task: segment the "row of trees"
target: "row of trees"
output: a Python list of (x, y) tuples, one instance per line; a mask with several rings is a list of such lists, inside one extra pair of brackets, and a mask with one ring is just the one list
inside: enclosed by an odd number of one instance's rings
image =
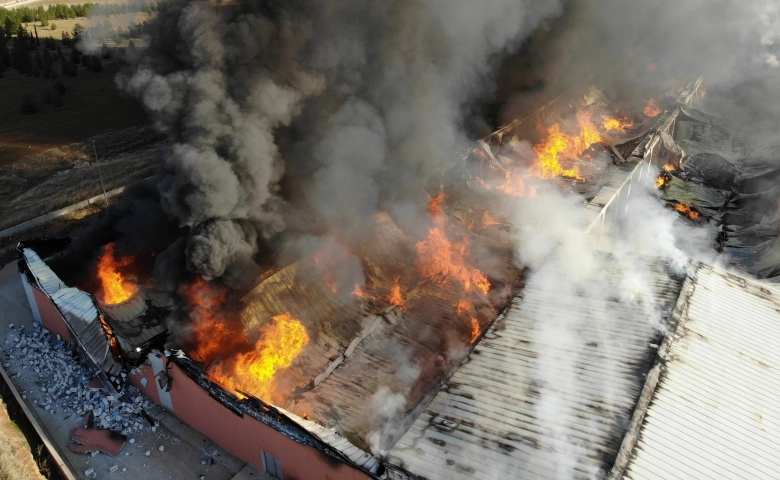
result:
[(147, 3), (101, 4), (90, 3), (70, 5), (59, 4), (55, 5), (50, 5), (46, 8), (39, 6), (35, 8), (27, 7), (20, 7), (13, 9), (0, 8), (0, 26), (4, 29), (6, 36), (16, 32), (22, 23), (40, 22), (45, 26), (50, 20), (83, 17), (94, 15), (104, 16), (144, 12), (151, 14), (157, 11), (158, 5), (154, 2)]
[[(21, 73), (31, 76), (56, 80), (57, 74), (54, 68), (54, 63), (60, 63), (62, 74), (75, 77), (78, 73), (77, 65), (82, 64), (88, 71), (99, 72), (103, 70), (101, 58), (93, 55), (82, 55), (76, 45), (84, 31), (80, 25), (75, 25), (73, 32), (73, 42), (71, 46), (69, 58), (64, 55), (60, 44), (49, 38), (44, 39), (44, 48), (40, 50), (40, 41), (38, 37), (30, 35), (24, 28), (20, 28), (16, 36), (9, 42), (5, 37), (0, 37), (0, 78), (5, 68), (11, 67)], [(111, 58), (111, 50), (104, 44), (100, 52), (102, 59)]]

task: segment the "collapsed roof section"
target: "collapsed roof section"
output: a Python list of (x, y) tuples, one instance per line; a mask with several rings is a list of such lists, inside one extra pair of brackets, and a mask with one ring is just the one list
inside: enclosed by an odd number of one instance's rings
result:
[[(289, 368), (277, 371), (274, 378), (276, 390), (290, 393), (278, 404), (300, 415), (306, 414), (332, 428), (361, 448), (367, 448), (369, 434), (380, 429), (382, 421), (376, 411), (377, 394), (400, 395), (405, 399), (398, 416), (405, 416), (441, 381), (444, 376), (463, 356), (474, 335), (472, 317), (484, 326), (494, 319), (519, 285), (521, 274), (517, 268), (494, 268), (490, 265), (482, 265), (496, 288), (485, 294), (472, 292), (468, 294), (409, 273), (415, 258), (408, 239), (386, 214), (375, 216), (373, 232), (361, 245), (355, 246), (367, 278), (362, 296), (334, 292), (327, 284), (313, 258), (305, 259), (280, 270), (260, 283), (243, 298), (245, 306), (241, 316), (247, 336), (252, 340), (262, 324), (272, 317), (287, 312), (304, 324), (312, 339)], [(484, 245), (485, 262), (495, 265), (503, 263), (491, 259), (511, 257), (513, 243), (499, 233), (501, 226), (493, 226), (485, 235), (494, 232), (489, 245)], [(395, 278), (403, 274), (403, 298), (394, 304), (387, 298)], [(459, 311), (458, 304), (468, 296), (471, 307), (466, 311)]]
[[(28, 248), (25, 243), (20, 243), (18, 249), (22, 257), (19, 263), (20, 272), (26, 276), (29, 284), (49, 297), (61, 315), (81, 351), (101, 371), (103, 383), (117, 392), (123, 389), (127, 373), (126, 365), (132, 366), (143, 360), (151, 347), (163, 343), (167, 333), (162, 321), (169, 313), (168, 309), (155, 305), (140, 292), (125, 303), (112, 306), (102, 305), (91, 295), (76, 288), (68, 287), (32, 248)], [(40, 240), (36, 246), (42, 247)]]

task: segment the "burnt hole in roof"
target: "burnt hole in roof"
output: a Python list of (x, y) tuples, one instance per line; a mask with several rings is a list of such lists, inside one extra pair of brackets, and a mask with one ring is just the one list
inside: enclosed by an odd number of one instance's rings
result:
[(431, 442), (439, 446), (445, 446), (446, 444), (446, 442), (440, 439), (432, 438), (428, 438), (430, 442)]

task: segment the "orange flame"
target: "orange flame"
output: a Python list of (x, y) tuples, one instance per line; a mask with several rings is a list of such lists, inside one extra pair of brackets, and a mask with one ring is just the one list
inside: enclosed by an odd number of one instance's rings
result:
[(388, 302), (392, 305), (404, 305), (404, 299), (401, 292), (400, 280), (400, 276), (396, 275), (394, 278), (394, 284), (391, 289), (390, 294), (388, 298)]
[(351, 293), (356, 296), (360, 298), (364, 298), (365, 297), (365, 293), (358, 283), (356, 283), (354, 289)]
[(700, 90), (700, 94), (703, 99), (706, 95), (707, 93), (707, 88), (701, 88)]
[(577, 135), (567, 135), (562, 132), (559, 124), (555, 124), (547, 129), (547, 136), (541, 143), (534, 146), (534, 150), (538, 156), (538, 161), (532, 170), (534, 174), (542, 178), (552, 178), (558, 176), (581, 179), (576, 168), (566, 169), (561, 165), (561, 160), (575, 161), (590, 147), (601, 140), (600, 134), (591, 121), (593, 112), (579, 111), (577, 115), (577, 120), (580, 131)]
[(196, 344), (195, 350), (202, 361), (209, 363), (224, 354), (229, 357), (235, 351), (247, 348), (248, 344), (243, 331), (239, 323), (224, 317), (223, 308), (227, 300), (228, 289), (225, 285), (211, 283), (197, 276), (194, 281), (181, 288), (178, 293), (186, 299), (189, 314), (193, 321), (193, 340)]
[(125, 257), (118, 259), (115, 256), (115, 243), (110, 243), (103, 248), (103, 252), (100, 257), (97, 266), (97, 275), (100, 280), (102, 289), (102, 303), (106, 305), (111, 305), (121, 303), (130, 299), (137, 290), (137, 286), (127, 281), (118, 270), (121, 267), (131, 264), (133, 261), (133, 257)]
[(481, 223), (483, 228), (485, 228), (494, 225), (499, 225), (500, 223), (498, 220), (493, 217), (486, 211), (484, 211), (482, 216)]
[(237, 354), (231, 368), (228, 363), (223, 362), (215, 366), (209, 373), (210, 377), (226, 388), (235, 391), (240, 389), (250, 393), (257, 397), (271, 401), (279, 397), (278, 393), (274, 387), (274, 376), (279, 369), (287, 368), (291, 366), (293, 362), (310, 340), (307, 330), (300, 321), (292, 317), (291, 313), (287, 312), (273, 317), (260, 330), (260, 337), (252, 351)]
[(662, 189), (667, 185), (668, 181), (667, 177), (662, 174), (660, 174), (657, 178), (655, 182), (655, 188), (660, 190), (661, 189)]
[(685, 215), (689, 218), (693, 220), (697, 220), (700, 218), (700, 214), (696, 211), (689, 207), (681, 203), (674, 204), (674, 210)]
[(655, 99), (650, 99), (650, 100), (644, 110), (644, 115), (651, 118), (658, 116), (662, 111), (656, 104)]
[(625, 132), (629, 128), (633, 126), (633, 122), (604, 115), (602, 125), (605, 131), (614, 131)]
[[(480, 291), (486, 294), (490, 288), (490, 283), (485, 275), (475, 268), (468, 265), (466, 261), (470, 248), (470, 241), (466, 238), (459, 242), (450, 242), (445, 232), (445, 224), (446, 218), (443, 214), (438, 213), (434, 214), (434, 227), (430, 229), (426, 238), (416, 244), (417, 256), (417, 266), (422, 276), (437, 284), (447, 284), (456, 283), (461, 285), (465, 291)], [(438, 196), (431, 201), (429, 207), (430, 212), (440, 212), (440, 201)]]
[(473, 304), (469, 301), (465, 299), (460, 299), (456, 307), (457, 309), (457, 313), (460, 314), (472, 311), (473, 307)]
[(443, 203), (447, 196), (442, 192), (437, 195), (430, 200), (428, 206), (428, 213), (433, 217), (435, 217), (442, 213), (443, 209)]
[(472, 335), (469, 343), (473, 344), (478, 338), (480, 334), (481, 330), (480, 324), (476, 318), (471, 318)]
[(666, 163), (663, 165), (663, 169), (668, 172), (670, 172), (676, 170), (677, 167), (674, 165), (670, 163)]

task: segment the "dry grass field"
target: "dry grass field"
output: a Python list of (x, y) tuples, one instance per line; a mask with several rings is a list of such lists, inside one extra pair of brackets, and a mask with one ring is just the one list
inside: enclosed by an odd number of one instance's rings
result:
[(44, 480), (44, 476), (40, 472), (24, 434), (16, 424), (10, 420), (5, 403), (0, 399), (0, 479), (7, 480)]
[[(149, 14), (141, 13), (110, 16), (97, 16), (86, 18), (62, 19), (57, 19), (51, 20), (49, 26), (42, 26), (40, 22), (25, 24), (28, 31), (34, 35), (34, 24), (40, 38), (51, 37), (57, 40), (61, 40), (63, 32), (72, 33), (74, 27), (77, 23), (86, 28), (109, 21), (114, 28), (121, 28), (126, 30), (131, 21), (132, 22), (139, 24), (152, 18)], [(55, 29), (50, 28), (52, 23), (56, 25)], [(53, 2), (56, 3), (68, 3), (66, 2)], [(85, 3), (83, 2), (72, 2), (75, 3)]]
[[(52, 88), (55, 81), (22, 75), (9, 68), (0, 80), (0, 113), (0, 165), (58, 146), (78, 141), (107, 131), (121, 129), (147, 123), (145, 113), (137, 101), (117, 91), (113, 80), (120, 66), (114, 62), (105, 62), (103, 71), (96, 73), (87, 71), (80, 66), (77, 78), (58, 74), (58, 80), (66, 87), (67, 91), (63, 98), (64, 106), (43, 105), (42, 96), (44, 91)], [(36, 114), (21, 114), (21, 99), (24, 94), (30, 94), (40, 108)], [(55, 63), (55, 71), (59, 70), (59, 63)]]

